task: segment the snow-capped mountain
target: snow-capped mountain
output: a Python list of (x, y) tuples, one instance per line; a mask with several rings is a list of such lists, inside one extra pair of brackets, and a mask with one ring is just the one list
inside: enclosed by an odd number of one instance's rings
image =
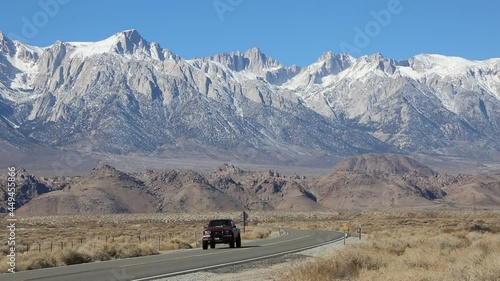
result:
[(253, 48), (244, 53), (239, 52), (231, 53), (217, 54), (211, 57), (207, 57), (200, 60), (194, 60), (195, 64), (199, 66), (204, 64), (216, 62), (228, 67), (232, 71), (238, 73), (252, 79), (259, 77), (265, 78), (265, 80), (271, 84), (277, 85), (281, 85), (300, 71), (300, 67), (294, 65), (290, 67), (284, 67), (277, 61), (268, 57), (257, 48)]
[(152, 42), (143, 39), (136, 30), (127, 30), (97, 42), (56, 42), (51, 46), (40, 48), (9, 40), (0, 32), (0, 139), (14, 145), (34, 143), (72, 149), (113, 153), (161, 153), (165, 151), (201, 151), (208, 155), (229, 152), (251, 160), (264, 156), (285, 161), (297, 155), (320, 154), (353, 154), (371, 151), (384, 151), (498, 157), (500, 149), (500, 59), (477, 61), (434, 55), (418, 55), (406, 61), (395, 61), (378, 54), (357, 58), (344, 54), (325, 53), (314, 63), (305, 67), (285, 66), (254, 48), (244, 52), (227, 53), (186, 60)]
[(499, 151), (500, 117), (500, 59), (492, 59), (484, 61), (472, 61), (461, 58), (432, 55), (418, 55), (407, 61), (397, 61), (385, 58), (379, 54), (353, 59), (351, 66), (336, 74), (325, 76), (311, 85), (295, 78), (313, 75), (318, 72), (314, 69), (308, 73), (301, 73), (283, 86), (300, 96), (308, 107), (323, 115), (331, 118), (355, 123), (369, 129), (378, 139), (404, 150), (443, 154), (474, 154), (485, 148)]

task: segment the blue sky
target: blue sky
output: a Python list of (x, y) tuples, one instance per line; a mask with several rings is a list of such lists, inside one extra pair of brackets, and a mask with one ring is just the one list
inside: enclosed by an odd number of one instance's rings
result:
[(420, 53), (434, 53), (457, 56), (473, 59), (485, 59), (500, 56), (500, 1), (488, 0), (467, 1), (407, 0), (211, 0), (144, 0), (140, 1), (116, 0), (3, 0), (0, 12), (0, 30), (13, 39), (19, 39), (33, 45), (46, 46), (57, 40), (68, 41), (95, 41), (104, 39), (120, 31), (133, 28), (138, 30), (146, 40), (156, 42), (185, 58), (197, 57), (238, 50), (244, 51), (252, 47), (259, 47), (263, 52), (287, 65), (296, 64), (303, 66), (314, 62), (323, 53), (330, 50), (336, 53), (346, 51), (357, 57), (367, 54), (382, 53), (386, 58), (405, 59)]

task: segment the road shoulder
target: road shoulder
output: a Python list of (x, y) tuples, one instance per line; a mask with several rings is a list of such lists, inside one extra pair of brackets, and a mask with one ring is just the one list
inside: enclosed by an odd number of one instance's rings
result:
[(303, 251), (273, 258), (231, 266), (183, 275), (155, 280), (156, 281), (189, 281), (198, 280), (202, 281), (207, 280), (231, 281), (236, 280), (254, 281), (277, 280), (286, 271), (303, 263), (319, 258), (331, 256), (343, 250), (346, 246), (365, 242), (367, 238), (365, 235), (362, 240), (352, 237), (348, 238), (345, 246), (342, 240), (338, 242), (332, 243)]

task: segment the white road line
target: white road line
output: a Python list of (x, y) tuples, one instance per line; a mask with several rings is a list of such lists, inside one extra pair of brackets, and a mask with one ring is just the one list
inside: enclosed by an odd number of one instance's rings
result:
[(132, 280), (133, 281), (143, 281), (169, 277), (180, 275), (211, 269), (227, 266), (239, 264), (247, 262), (255, 261), (269, 258), (287, 254), (301, 251), (310, 249), (328, 244), (337, 242), (343, 240), (343, 237), (337, 239), (319, 244), (318, 244), (284, 252), (263, 256), (239, 261), (203, 267), (187, 270), (170, 273)]

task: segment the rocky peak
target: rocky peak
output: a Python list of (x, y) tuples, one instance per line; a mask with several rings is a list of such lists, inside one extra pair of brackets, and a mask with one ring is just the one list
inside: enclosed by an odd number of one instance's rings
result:
[(282, 66), (279, 62), (269, 57), (264, 54), (257, 48), (252, 48), (244, 53), (239, 52), (217, 54), (209, 59), (227, 66), (234, 71), (238, 71), (249, 70), (256, 74), (264, 74), (267, 69), (277, 68)]
[(267, 56), (261, 52), (259, 48), (251, 48), (245, 53), (245, 57), (247, 57), (250, 61), (249, 69), (254, 70), (258, 70), (276, 68), (282, 67), (282, 65), (277, 61)]
[(141, 59), (145, 59), (150, 58), (160, 60), (164, 60), (166, 56), (173, 59), (177, 58), (170, 51), (162, 49), (158, 43), (151, 43), (147, 41), (141, 36), (137, 30), (134, 29), (128, 30), (117, 33), (110, 37), (101, 41), (93, 42), (78, 42), (66, 43), (67, 45), (71, 45), (71, 49), (74, 50), (70, 57), (79, 56), (83, 58), (105, 54), (132, 55), (136, 58)]
[(240, 175), (244, 172), (240, 168), (236, 167), (233, 165), (225, 163), (217, 168), (212, 172), (212, 175), (219, 176), (227, 176)]
[(355, 70), (364, 72), (370, 70), (380, 70), (386, 73), (392, 74), (396, 71), (396, 67), (398, 64), (398, 62), (392, 59), (387, 59), (381, 53), (376, 53), (371, 55), (366, 55), (359, 58), (353, 66)]
[(140, 44), (141, 42), (145, 41), (138, 31), (135, 29), (129, 29), (131, 30), (127, 30), (117, 33), (118, 38), (119, 37), (123, 37), (130, 41), (131, 42), (136, 44)]
[(344, 53), (338, 54), (334, 54), (331, 50), (321, 55), (317, 62), (321, 64), (321, 68), (319, 72), (320, 76), (324, 76), (339, 73), (348, 68), (352, 65), (355, 59), (349, 55)]
[(11, 56), (14, 54), (15, 54), (15, 47), (12, 41), (7, 38), (1, 31), (0, 34), (0, 53), (5, 53), (6, 55)]
[(4, 44), (2, 43), (9, 41), (7, 37), (4, 36), (6, 35), (2, 34), (4, 33), (0, 31), (0, 44)]
[(297, 75), (296, 80), (291, 83), (294, 84), (299, 84), (309, 86), (315, 84), (323, 84), (323, 78), (330, 75), (335, 75), (349, 68), (356, 60), (352, 57), (344, 53), (338, 54), (329, 51), (322, 54), (315, 63), (312, 64), (303, 69), (301, 73)]
[(118, 173), (119, 171), (115, 168), (107, 164), (100, 162), (96, 167), (92, 169), (92, 174), (107, 173)]
[(67, 53), (68, 49), (68, 45), (63, 42), (58, 40), (51, 46), (44, 51), (40, 58), (40, 69), (42, 74), (48, 74), (52, 75), (58, 68), (62, 63)]
[(38, 61), (39, 57), (39, 53), (35, 50), (31, 49), (25, 45), (21, 43), (16, 41), (15, 44), (17, 51), (17, 52), (16, 56), (20, 59), (25, 62), (30, 62), (35, 63)]
[(132, 54), (138, 49), (144, 48), (144, 47), (149, 45), (147, 41), (143, 39), (141, 35), (134, 29), (118, 33), (114, 35), (116, 41), (115, 46), (115, 51), (120, 54)]
[(134, 182), (140, 184), (140, 180), (139, 180), (128, 174), (119, 170), (118, 170), (114, 167), (100, 162), (96, 167), (92, 169), (91, 173), (87, 176), (86, 176), (81, 180), (98, 179), (110, 179), (122, 181)]

